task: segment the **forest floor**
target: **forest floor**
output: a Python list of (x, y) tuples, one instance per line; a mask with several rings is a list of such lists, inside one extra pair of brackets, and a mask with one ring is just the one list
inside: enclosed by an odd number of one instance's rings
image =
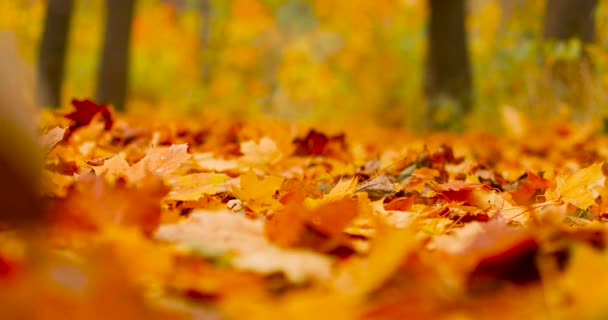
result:
[[(541, 127), (529, 126), (518, 114), (508, 111), (511, 126), (503, 136), (481, 133), (450, 133), (416, 134), (401, 129), (346, 128), (343, 132), (321, 126), (304, 126), (274, 119), (227, 119), (219, 117), (193, 117), (167, 121), (116, 114), (89, 101), (81, 101), (72, 112), (43, 113), (40, 135), (46, 153), (42, 181), (48, 220), (42, 242), (34, 245), (20, 234), (1, 232), (0, 251), (0, 297), (4, 302), (0, 318), (63, 319), (224, 319), (392, 319), (406, 316), (413, 319), (470, 319), (602, 318), (608, 314), (604, 296), (608, 293), (607, 217), (608, 213), (605, 160), (608, 156), (608, 139), (589, 126), (556, 120)], [(40, 250), (35, 263), (28, 258), (32, 250)]]

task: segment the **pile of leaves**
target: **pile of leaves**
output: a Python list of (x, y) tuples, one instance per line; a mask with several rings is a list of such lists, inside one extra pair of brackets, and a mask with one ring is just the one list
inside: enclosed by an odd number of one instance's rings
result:
[(608, 255), (606, 251), (608, 207), (604, 160), (608, 157), (607, 140), (588, 128), (557, 120), (535, 130), (512, 110), (504, 110), (511, 129), (502, 137), (479, 133), (414, 135), (403, 131), (374, 128), (337, 132), (297, 126), (272, 119), (232, 120), (204, 117), (165, 121), (113, 114), (107, 107), (87, 100), (74, 102), (74, 111), (41, 114), (40, 140), (46, 154), (40, 192), (45, 211), (43, 228), (34, 237), (5, 227), (0, 234), (0, 318), (59, 319), (69, 318), (88, 319), (241, 319), (389, 319), (407, 317), (418, 319), (453, 318), (600, 318), (608, 315), (603, 296), (608, 293)]

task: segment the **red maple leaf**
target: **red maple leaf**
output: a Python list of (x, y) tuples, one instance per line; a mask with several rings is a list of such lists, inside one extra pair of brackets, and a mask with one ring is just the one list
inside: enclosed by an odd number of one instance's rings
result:
[(303, 138), (297, 138), (293, 141), (297, 146), (295, 154), (299, 156), (314, 155), (321, 155), (330, 139), (325, 135), (314, 130), (310, 130), (307, 135)]
[(347, 161), (351, 159), (346, 143), (344, 133), (331, 136), (327, 136), (327, 135), (311, 129), (306, 136), (302, 138), (297, 138), (292, 141), (296, 145), (296, 149), (294, 153), (297, 156), (318, 156), (318, 155), (330, 157)]
[(88, 99), (82, 100), (73, 99), (72, 104), (76, 109), (76, 110), (64, 116), (74, 121), (74, 122), (70, 127), (70, 132), (78, 128), (88, 125), (97, 114), (101, 114), (105, 122), (105, 130), (109, 130), (113, 124), (113, 120), (110, 112), (107, 105), (98, 104)]

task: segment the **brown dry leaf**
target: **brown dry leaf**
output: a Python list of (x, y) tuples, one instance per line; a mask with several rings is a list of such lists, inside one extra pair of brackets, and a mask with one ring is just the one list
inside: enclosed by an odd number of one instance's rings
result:
[(215, 212), (202, 210), (196, 210), (185, 220), (176, 224), (161, 226), (156, 233), (155, 238), (183, 245), (200, 245), (210, 251), (228, 255), (232, 258), (230, 263), (237, 269), (248, 270), (265, 275), (281, 272), (292, 282), (299, 283), (309, 280), (325, 280), (329, 278), (331, 267), (331, 259), (314, 252), (305, 250), (283, 249), (272, 244), (264, 237), (263, 223), (259, 221), (254, 221), (242, 216), (226, 211)]
[(360, 183), (354, 193), (361, 192), (367, 192), (371, 200), (376, 200), (381, 199), (392, 195), (396, 193), (396, 189), (395, 186), (389, 179), (386, 175), (382, 174), (366, 181)]

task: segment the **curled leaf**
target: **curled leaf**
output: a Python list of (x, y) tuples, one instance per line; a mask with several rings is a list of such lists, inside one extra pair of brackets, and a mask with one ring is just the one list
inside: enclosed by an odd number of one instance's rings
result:
[(63, 140), (67, 129), (58, 127), (54, 127), (56, 128), (51, 129), (42, 135), (40, 139), (42, 146), (43, 150), (48, 153), (60, 142)]
[(371, 200), (376, 200), (381, 199), (392, 195), (396, 193), (395, 185), (390, 181), (386, 175), (380, 175), (375, 177), (360, 184), (354, 192), (367, 192)]

